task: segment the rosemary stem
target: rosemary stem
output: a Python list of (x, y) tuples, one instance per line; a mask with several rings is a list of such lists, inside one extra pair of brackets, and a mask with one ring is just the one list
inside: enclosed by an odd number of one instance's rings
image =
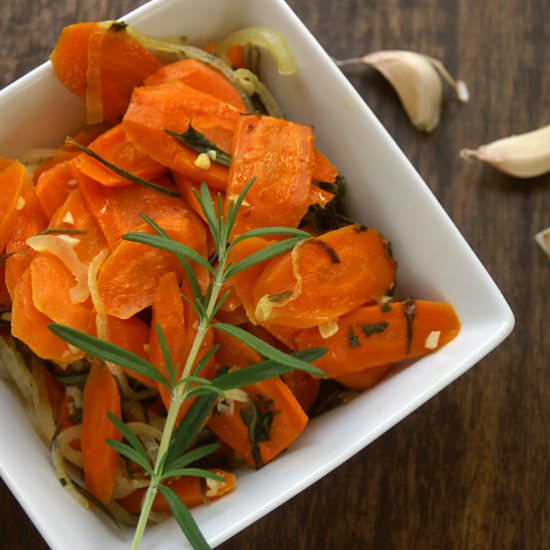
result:
[[(164, 466), (163, 459), (171, 442), (179, 411), (183, 402), (185, 393), (188, 388), (189, 382), (177, 385), (173, 392), (154, 467), (152, 478), (144, 497), (138, 522), (132, 543), (131, 550), (137, 550), (142, 539), (151, 510), (153, 502), (158, 490), (158, 483), (162, 476), (162, 471)], [(220, 260), (215, 276), (212, 291), (206, 310), (205, 316), (200, 320), (193, 343), (188, 355), (180, 379), (188, 377), (192, 370), (209, 327), (221, 289), (223, 281), (223, 274), (225, 267), (225, 249), (220, 255)]]

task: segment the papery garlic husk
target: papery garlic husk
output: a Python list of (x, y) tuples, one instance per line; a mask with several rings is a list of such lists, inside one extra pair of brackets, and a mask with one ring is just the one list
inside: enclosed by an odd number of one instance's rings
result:
[(550, 227), (549, 227), (539, 232), (535, 235), (535, 240), (547, 255), (550, 260)]
[(443, 92), (441, 78), (446, 79), (454, 89), (458, 100), (462, 102), (467, 102), (469, 98), (468, 90), (464, 82), (454, 80), (439, 60), (413, 51), (397, 50), (382, 50), (357, 58), (335, 61), (339, 66), (343, 66), (354, 63), (364, 63), (376, 69), (388, 80), (395, 90), (411, 122), (417, 129), (427, 132), (433, 131), (439, 124)]
[(489, 164), (506, 174), (520, 178), (527, 178), (539, 176), (550, 171), (550, 125), (522, 134), (510, 136), (481, 146), (476, 149), (463, 149), (460, 154), (464, 159), (476, 158)]

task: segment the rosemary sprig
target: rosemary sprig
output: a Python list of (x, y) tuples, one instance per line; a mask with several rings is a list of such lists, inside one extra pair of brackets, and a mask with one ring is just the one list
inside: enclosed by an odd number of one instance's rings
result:
[[(291, 249), (310, 234), (298, 230), (278, 227), (254, 230), (239, 236), (230, 242), (231, 232), (240, 206), (254, 180), (250, 180), (235, 201), (230, 202), (224, 218), (219, 198), (216, 210), (206, 185), (202, 184), (196, 195), (208, 222), (217, 260), (213, 265), (194, 250), (169, 238), (161, 228), (147, 217), (143, 217), (158, 234), (132, 233), (124, 235), (124, 239), (173, 252), (183, 266), (191, 287), (192, 296), (188, 301), (197, 313), (196, 333), (186, 360), (178, 377), (160, 326), (154, 326), (165, 362), (167, 376), (158, 371), (151, 363), (121, 348), (66, 326), (50, 325), (52, 331), (70, 344), (101, 360), (113, 363), (155, 380), (169, 390), (171, 399), (155, 462), (152, 463), (142, 443), (120, 419), (110, 415), (111, 420), (123, 435), (125, 441), (107, 441), (119, 453), (142, 467), (151, 481), (144, 497), (131, 549), (137, 549), (143, 536), (155, 496), (159, 492), (165, 497), (178, 524), (194, 549), (205, 549), (209, 547), (188, 509), (166, 483), (169, 478), (178, 475), (190, 475), (220, 480), (219, 476), (191, 465), (215, 450), (216, 445), (207, 445), (189, 450), (219, 396), (232, 389), (252, 384), (297, 369), (323, 377), (324, 373), (309, 363), (325, 354), (325, 350), (317, 348), (290, 354), (286, 354), (238, 327), (214, 321), (214, 317), (225, 297), (222, 291), (223, 284), (234, 274)], [(212, 328), (217, 328), (239, 339), (259, 353), (264, 360), (257, 364), (218, 376), (208, 380), (200, 376), (200, 371), (217, 350), (211, 349), (201, 357), (200, 350), (206, 334)], [(232, 246), (248, 238), (267, 234), (279, 234), (291, 236), (234, 264), (228, 262)], [(204, 295), (192, 268), (193, 263), (200, 265), (211, 275), (211, 281)], [(176, 420), (182, 404), (193, 396), (196, 400), (177, 427)]]
[(207, 139), (202, 133), (197, 130), (190, 124), (184, 133), (179, 133), (166, 129), (163, 130), (168, 135), (187, 147), (198, 153), (204, 153), (210, 155), (212, 151), (216, 154), (211, 156), (213, 162), (228, 167), (230, 166), (231, 155), (219, 148), (216, 144)]

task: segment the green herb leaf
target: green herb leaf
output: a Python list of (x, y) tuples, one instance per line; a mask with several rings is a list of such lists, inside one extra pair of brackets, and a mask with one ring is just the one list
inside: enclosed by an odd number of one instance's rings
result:
[(373, 335), (384, 331), (389, 326), (387, 322), (383, 321), (376, 323), (360, 324), (358, 325), (361, 329), (363, 333), (367, 338)]
[(143, 456), (132, 447), (131, 446), (116, 440), (106, 439), (106, 443), (119, 453), (120, 455), (124, 456), (130, 460), (143, 467), (150, 476), (152, 472), (151, 466), (149, 460), (145, 460)]
[(233, 240), (230, 246), (231, 247), (239, 242), (249, 238), (267, 235), (290, 235), (303, 238), (311, 238), (311, 234), (302, 230), (289, 227), (277, 226), (264, 228), (257, 228), (241, 234)]
[[(121, 433), (130, 445), (125, 446), (133, 449), (135, 458), (124, 453), (124, 455), (143, 467), (148, 474), (152, 475), (152, 466), (148, 454), (139, 438), (134, 433), (123, 421), (113, 414), (107, 411), (107, 415), (109, 419)], [(113, 441), (116, 445), (112, 445), (109, 439), (107, 441), (116, 451), (119, 441)]]
[(152, 364), (138, 356), (124, 349), (114, 345), (108, 342), (87, 334), (71, 327), (58, 324), (49, 324), (48, 327), (55, 335), (92, 356), (105, 361), (114, 363), (122, 367), (152, 379), (158, 382), (170, 390), (169, 382), (165, 378)]
[(221, 228), (218, 222), (218, 218), (214, 208), (209, 190), (207, 184), (201, 183), (199, 190), (193, 189), (193, 192), (199, 203), (207, 221), (209, 230), (213, 238), (215, 250), (217, 250), (224, 244), (221, 240), (221, 234), (220, 232)]
[(174, 517), (190, 543), (195, 550), (210, 550), (210, 547), (188, 509), (175, 492), (165, 485), (159, 485), (158, 489), (167, 501)]
[(173, 388), (177, 385), (176, 375), (172, 361), (171, 355), (161, 326), (158, 322), (155, 326), (155, 331), (164, 360), (166, 369), (171, 387)]
[(237, 338), (264, 357), (274, 360), (283, 365), (315, 375), (325, 378), (326, 376), (324, 372), (316, 367), (294, 356), (286, 354), (246, 331), (236, 326), (224, 323), (215, 323), (211, 326), (223, 331)]
[(214, 356), (217, 351), (219, 350), (220, 346), (219, 344), (216, 344), (206, 352), (200, 359), (195, 367), (194, 373), (198, 376), (203, 369), (207, 364)]
[(164, 132), (187, 147), (198, 153), (203, 153), (208, 154), (210, 150), (216, 153), (215, 158), (209, 157), (212, 161), (224, 166), (229, 167), (231, 159), (230, 155), (221, 149), (214, 143), (209, 140), (201, 133), (194, 128), (190, 124), (185, 132), (181, 134), (165, 129)]
[(205, 268), (213, 275), (213, 268), (203, 256), (192, 248), (188, 246), (168, 238), (158, 235), (154, 235), (146, 233), (134, 232), (123, 234), (122, 239), (129, 241), (144, 244), (180, 255), (193, 261)]
[(67, 234), (86, 234), (86, 231), (81, 230), (72, 228), (48, 228), (50, 229), (45, 229), (37, 233), (36, 235), (46, 235)]
[(123, 178), (131, 182), (161, 194), (176, 197), (180, 196), (179, 192), (172, 191), (129, 172), (110, 162), (105, 159), (87, 147), (81, 144), (72, 138), (66, 138), (66, 143), (71, 145), (93, 158)]
[(246, 195), (256, 179), (255, 175), (248, 181), (239, 195), (235, 201), (232, 199), (229, 201), (229, 205), (227, 209), (226, 216), (226, 238), (228, 238), (231, 233), (233, 227), (239, 210)]
[(267, 246), (264, 248), (256, 252), (251, 254), (239, 262), (230, 266), (226, 271), (225, 276), (226, 280), (238, 273), (252, 266), (277, 256), (294, 248), (297, 244), (303, 240), (303, 237), (296, 237), (283, 240)]
[[(213, 384), (222, 391), (226, 391), (237, 388), (260, 382), (267, 379), (287, 373), (295, 369), (294, 368), (274, 360), (267, 360), (262, 362), (235, 370), (217, 377), (213, 380)], [(312, 349), (302, 350), (291, 354), (292, 357), (309, 363), (323, 356), (327, 350), (323, 348), (310, 348)]]
[(170, 467), (170, 464), (184, 453), (190, 446), (204, 422), (208, 416), (217, 398), (216, 394), (210, 394), (197, 398), (184, 417), (175, 431), (170, 445), (166, 455), (165, 463), (166, 467)]
[(220, 444), (216, 443), (205, 445), (196, 448), (191, 451), (187, 452), (169, 464), (170, 471), (171, 470), (179, 469), (187, 467), (190, 464), (192, 464), (211, 454), (220, 448)]

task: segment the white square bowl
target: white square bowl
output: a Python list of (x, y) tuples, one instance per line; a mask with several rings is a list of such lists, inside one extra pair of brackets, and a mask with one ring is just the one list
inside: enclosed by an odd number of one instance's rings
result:
[[(294, 77), (279, 77), (265, 55), (264, 79), (293, 121), (314, 125), (318, 146), (349, 179), (349, 204), (356, 219), (381, 231), (391, 241), (398, 264), (399, 295), (451, 302), (463, 323), (459, 336), (444, 348), (392, 376), (352, 402), (314, 420), (287, 453), (258, 472), (239, 471), (237, 491), (213, 504), (195, 509), (194, 514), (208, 541), (216, 546), (322, 477), (375, 439), (479, 361), (508, 335), (514, 324), (513, 316), (499, 290), (421, 178), (343, 75), (283, 0), (153, 0), (123, 19), (143, 32), (158, 36), (186, 35), (192, 43), (205, 43), (238, 28), (258, 24), (277, 29), (285, 35), (298, 60), (299, 72)], [(0, 383), (0, 417), (4, 418), (0, 443), (0, 473), (52, 549), (74, 550), (129, 549), (132, 531), (117, 532), (95, 513), (82, 510), (55, 480), (48, 453), (31, 429), (18, 399), (7, 385)], [(57, 146), (84, 121), (83, 103), (64, 89), (55, 77), (48, 62), (0, 92), (0, 156), (16, 156), (28, 147)], [(161, 550), (186, 546), (174, 520), (148, 529), (141, 548)]]

